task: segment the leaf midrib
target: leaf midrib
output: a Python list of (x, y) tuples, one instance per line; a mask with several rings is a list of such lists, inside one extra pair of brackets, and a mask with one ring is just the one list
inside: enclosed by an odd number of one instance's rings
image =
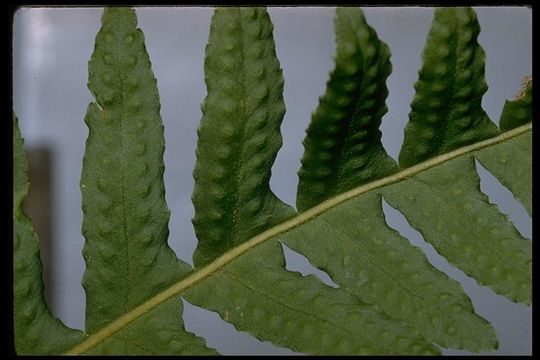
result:
[[(360, 84), (357, 91), (351, 96), (356, 100), (351, 107), (351, 111), (350, 116), (345, 117), (349, 120), (346, 128), (343, 134), (343, 141), (337, 155), (336, 166), (336, 174), (333, 188), (330, 194), (333, 194), (340, 189), (345, 165), (343, 160), (348, 149), (347, 147), (348, 143), (347, 140), (353, 129), (353, 122), (355, 122), (358, 112), (360, 103), (364, 100), (364, 81), (365, 59), (361, 53), (362, 61), (362, 74)], [(356, 35), (356, 31), (352, 25), (349, 17), (345, 16), (343, 23), (347, 25), (354, 37), (354, 43), (359, 49), (363, 48), (362, 44), (358, 39)], [(338, 67), (336, 63), (336, 70)]]
[(282, 223), (274, 226), (225, 253), (215, 260), (204, 267), (172, 285), (168, 288), (118, 318), (97, 332), (86, 337), (86, 339), (66, 352), (65, 355), (76, 355), (81, 354), (94, 347), (154, 308), (174, 296), (178, 295), (208, 277), (248, 251), (280, 234), (293, 229), (344, 202), (365, 193), (384, 186), (404, 180), (419, 173), (458, 157), (511, 139), (532, 130), (532, 123), (525, 125), (503, 133), (498, 136), (463, 147), (413, 166), (394, 174), (355, 188), (328, 199), (318, 205), (313, 207)]
[[(240, 168), (242, 167), (245, 156), (245, 145), (244, 147), (246, 136), (246, 126), (242, 126), (242, 131), (240, 137), (241, 141), (239, 141), (240, 149), (239, 158), (235, 164), (234, 169), (236, 184), (234, 195), (232, 218), (233, 227), (232, 232), (230, 235), (230, 245), (234, 245), (238, 232), (238, 213), (240, 197), (241, 179)], [(241, 123), (245, 125), (248, 121), (247, 110), (247, 97), (245, 73), (246, 61), (244, 47), (244, 35), (242, 16), (242, 12), (240, 8), (238, 8), (238, 21), (241, 29), (239, 39), (240, 67), (241, 68), (240, 75), (240, 115)]]
[[(119, 113), (120, 126), (121, 148), (121, 193), (122, 219), (123, 221), (122, 226), (125, 242), (124, 250), (125, 249), (124, 253), (126, 261), (126, 280), (127, 296), (124, 303), (124, 309), (127, 309), (130, 304), (130, 300), (132, 291), (130, 271), (130, 243), (128, 237), (129, 232), (128, 223), (126, 192), (127, 185), (126, 184), (127, 180), (126, 161), (126, 136), (124, 124), (125, 118), (123, 115), (125, 113), (124, 88), (124, 81), (123, 76), (120, 76), (119, 80), (120, 98), (120, 104), (122, 109)], [(125, 75), (124, 74), (120, 69), (120, 75)]]

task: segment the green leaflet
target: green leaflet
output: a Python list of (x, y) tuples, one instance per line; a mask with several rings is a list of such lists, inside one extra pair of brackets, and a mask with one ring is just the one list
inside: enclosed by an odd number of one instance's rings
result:
[(150, 295), (162, 289), (185, 271), (178, 264), (173, 252), (167, 246), (169, 212), (164, 199), (163, 173), (164, 169), (162, 157), (164, 149), (163, 127), (159, 112), (159, 102), (157, 90), (146, 51), (142, 32), (136, 29), (137, 20), (133, 9), (107, 8), (102, 15), (102, 27), (96, 37), (95, 49), (89, 64), (89, 87), (99, 103), (90, 104), (85, 118), (89, 131), (81, 179), (81, 188), (83, 199), (83, 233), (86, 239), (83, 253), (87, 264), (83, 282), (87, 296), (87, 331), (92, 332), (137, 305)]
[(271, 168), (282, 140), (279, 129), (285, 110), (282, 94), (283, 88), (282, 70), (276, 57), (272, 33), (273, 27), (265, 8), (217, 8), (213, 15), (205, 61), (205, 77), (208, 93), (202, 107), (203, 115), (198, 132), (197, 159), (194, 171), (195, 186), (192, 198), (195, 209), (193, 222), (198, 240), (198, 244), (194, 256), (194, 264), (199, 267), (211, 261), (224, 252), (266, 229), (293, 215), (293, 210), (278, 199), (270, 190), (269, 183)]
[[(134, 308), (189, 272), (192, 268), (179, 260), (167, 245), (169, 212), (164, 199), (163, 166), (164, 139), (158, 92), (141, 30), (136, 28), (137, 20), (134, 10), (126, 8), (106, 8), (102, 17), (102, 27), (96, 37), (95, 49), (89, 64), (89, 87), (98, 102), (89, 104), (85, 119), (89, 129), (81, 179), (83, 218), (83, 233), (86, 239), (83, 252), (87, 266), (82, 283), (86, 293), (86, 329), (88, 333), (94, 333), (118, 317)], [(147, 353), (147, 349), (138, 348), (145, 340), (138, 339), (124, 342), (111, 341), (102, 348), (104, 353), (116, 352)], [(158, 337), (158, 333), (149, 331), (146, 340), (154, 344), (157, 354), (177, 354), (177, 347), (172, 345), (175, 339)], [(148, 321), (170, 327), (170, 313), (155, 312)], [(144, 329), (134, 326), (119, 336), (127, 338), (132, 334), (143, 334)], [(180, 338), (185, 335), (182, 322), (177, 322), (175, 330)], [(182, 305), (178, 299), (170, 308), (181, 315)]]
[[(313, 265), (325, 270), (340, 287), (353, 293), (368, 304), (374, 304), (393, 318), (400, 320), (416, 329), (426, 338), (448, 348), (475, 350), (495, 348), (497, 343), (495, 333), (487, 321), (475, 314), (470, 300), (456, 281), (449, 279), (447, 275), (435, 269), (427, 260), (421, 250), (413, 246), (385, 223), (379, 192), (371, 192), (352, 199), (324, 213), (302, 226), (292, 230), (280, 237), (288, 246), (309, 258)], [(441, 166), (441, 172), (446, 170)]]
[[(523, 238), (506, 216), (500, 213), (495, 205), (489, 203), (487, 196), (479, 191), (479, 178), (475, 170), (473, 155), (453, 160), (438, 168), (419, 174), (415, 177), (385, 188), (381, 191), (388, 203), (400, 210), (406, 217), (412, 226), (422, 233), (425, 240), (433, 245), (438, 252), (470, 276), (474, 277), (480, 284), (489, 286), (496, 292), (507, 297), (513, 301), (530, 304), (531, 300), (532, 253), (531, 242)], [(508, 147), (514, 147), (514, 142), (520, 143), (520, 152), (530, 148), (530, 136), (522, 135), (522, 138), (508, 139)], [(497, 153), (490, 149), (491, 155), (484, 150), (478, 152), (495, 161), (492, 156)], [(522, 182), (527, 184), (527, 179), (523, 177)]]
[(68, 328), (58, 319), (52, 315), (45, 301), (41, 259), (39, 253), (39, 242), (30, 220), (23, 212), (23, 203), (27, 195), (29, 186), (27, 161), (24, 152), (24, 146), (18, 125), (18, 118), (13, 114), (13, 248), (14, 252), (13, 261), (13, 290), (15, 349), (18, 355), (47, 354), (54, 354), (64, 351), (84, 338), (84, 333)]
[(508, 142), (508, 144), (505, 148), (497, 147), (492, 147), (484, 149), (475, 154), (478, 161), (494, 175), (498, 178), (501, 183), (507, 187), (524, 206), (531, 217), (532, 215), (532, 156), (532, 134), (528, 134)]
[(482, 97), (487, 88), (484, 78), (484, 52), (477, 40), (480, 29), (475, 13), (471, 8), (449, 8), (436, 8), (434, 18), (423, 55), (423, 65), (419, 73), (419, 79), (415, 84), (416, 94), (411, 105), (408, 124), (405, 129), (404, 142), (399, 157), (400, 167), (408, 167), (457, 148), (498, 135), (499, 130), (491, 121), (481, 106)]
[(374, 306), (367, 305), (358, 297), (348, 291), (329, 287), (313, 276), (303, 277), (298, 273), (286, 271), (283, 253), (277, 237), (240, 256), (201, 283), (188, 290), (184, 296), (190, 301), (200, 306), (219, 312), (223, 319), (233, 323), (238, 330), (249, 332), (262, 340), (268, 340), (275, 344), (308, 354), (330, 355), (369, 354), (439, 354), (439, 350), (424, 339), (413, 329), (384, 315)]
[(532, 77), (528, 77), (524, 79), (523, 88), (514, 100), (506, 100), (501, 115), (499, 122), (499, 126), (502, 131), (506, 131), (523, 125), (531, 121), (532, 121)]
[(397, 171), (398, 167), (394, 160), (388, 156), (381, 143), (381, 133), (379, 129), (382, 117), (387, 111), (385, 100), (388, 94), (386, 79), (391, 72), (390, 53), (387, 45), (379, 40), (374, 30), (367, 24), (361, 9), (355, 8), (337, 8), (335, 18), (336, 46), (335, 67), (327, 84), (327, 89), (311, 119), (304, 142), (305, 151), (302, 160), (302, 166), (299, 171), (299, 181), (297, 195), (297, 209), (303, 211), (332, 196), (348, 190), (354, 187), (385, 176)]
[[(482, 142), (456, 150), (390, 176), (356, 188), (332, 198), (248, 240), (150, 299), (134, 311), (129, 312), (99, 333), (89, 337), (77, 348), (88, 350), (106, 340), (114, 333), (175, 296), (183, 294), (190, 300), (219, 311), (224, 318), (237, 324), (239, 328), (254, 333), (257, 337), (298, 349), (310, 345), (309, 334), (317, 335), (313, 353), (353, 353), (362, 349), (380, 349), (387, 342), (404, 345), (413, 338), (398, 340), (399, 327), (392, 326), (392, 331), (375, 333), (388, 340), (380, 341), (379, 336), (367, 338), (374, 342), (368, 344), (361, 330), (366, 326), (385, 327), (384, 317), (380, 315), (371, 323), (363, 316), (384, 306), (390, 317), (398, 316), (404, 321), (413, 320), (415, 331), (427, 334), (430, 328), (434, 333), (426, 336), (430, 339), (440, 337), (439, 341), (476, 350), (482, 348), (493, 348), (497, 345), (493, 330), (488, 323), (473, 313), (471, 304), (458, 285), (437, 271), (427, 270), (430, 274), (414, 273), (414, 269), (429, 268), (424, 256), (411, 245), (407, 245), (392, 229), (384, 229), (384, 224), (374, 224), (383, 237), (359, 237), (364, 230), (356, 225), (365, 223), (366, 213), (357, 210), (373, 205), (373, 197), (386, 196), (394, 187), (410, 188), (410, 181), (430, 174), (434, 183), (454, 174), (456, 163), (470, 160), (471, 155), (494, 149), (503, 152), (513, 148), (512, 142), (531, 135), (531, 126), (527, 125)], [(320, 266), (320, 259), (328, 258), (329, 271), (342, 288), (338, 289), (327, 287), (312, 277), (300, 278), (298, 274), (284, 273), (282, 257), (273, 248), (278, 240), (285, 240), (288, 246), (295, 248), (305, 243), (307, 248), (318, 248), (317, 255), (309, 258), (313, 263)], [(373, 290), (380, 301), (370, 309), (360, 297), (369, 299), (370, 293), (356, 292), (354, 280), (361, 285), (366, 279), (365, 274), (381, 275), (388, 266), (395, 267), (392, 276), (399, 276), (405, 286), (413, 285), (419, 302), (423, 298), (433, 299), (437, 294), (436, 303), (425, 307), (437, 306), (441, 309), (437, 317), (427, 317), (422, 310), (415, 316), (404, 316), (409, 305), (393, 287), (373, 280)], [(338, 332), (344, 338), (343, 344), (322, 343), (324, 337), (308, 325), (317, 324), (339, 312), (340, 308), (329, 305), (338, 300), (345, 310), (359, 316), (340, 315), (339, 328), (331, 324), (326, 324), (328, 332)], [(353, 267), (366, 259), (366, 252), (357, 253), (358, 248), (374, 249), (378, 241), (394, 243), (394, 251), (380, 251), (368, 272)], [(352, 249), (341, 255), (336, 241), (326, 254), (325, 247), (329, 242), (320, 232), (325, 222), (329, 224), (324, 231), (336, 235)], [(520, 284), (530, 280), (530, 275), (518, 271), (513, 283)], [(516, 268), (525, 268), (529, 266), (525, 257), (512, 258)], [(277, 330), (271, 328), (272, 315), (285, 324)], [(421, 225), (420, 231), (437, 227), (437, 222), (428, 222)], [(477, 218), (464, 217), (460, 220), (467, 226)], [(359, 332), (354, 338), (346, 332), (353, 327)], [(491, 241), (504, 243), (499, 234), (494, 234)], [(456, 198), (457, 203), (471, 194), (463, 193)], [(479, 256), (486, 255), (481, 252), (469, 260), (473, 265)], [(313, 287), (322, 298), (316, 301), (312, 292)], [(426, 348), (409, 348), (415, 353), (422, 353)], [(356, 310), (350, 296), (359, 299)], [(255, 324), (250, 316), (259, 317), (261, 322)], [(305, 308), (309, 303), (308, 314), (296, 310)], [(439, 292), (443, 285), (448, 286), (443, 293)], [(256, 277), (253, 268), (261, 270)], [(231, 304), (221, 299), (234, 299)], [(433, 284), (421, 283), (422, 278)], [(262, 319), (268, 319), (270, 323), (263, 323)], [(355, 325), (359, 321), (363, 322), (362, 326)], [(371, 210), (367, 217), (374, 216)], [(402, 323), (401, 330), (408, 326)], [(343, 233), (352, 234), (344, 238)], [(398, 296), (387, 296), (397, 292)], [(266, 314), (267, 307), (273, 309)]]

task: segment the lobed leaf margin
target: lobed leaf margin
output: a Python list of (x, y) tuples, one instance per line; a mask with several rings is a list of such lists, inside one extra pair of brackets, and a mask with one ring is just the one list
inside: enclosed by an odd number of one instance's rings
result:
[(182, 279), (137, 307), (121, 316), (74, 347), (66, 352), (65, 355), (74, 355), (81, 354), (95, 346), (130, 323), (172, 297), (178, 295), (208, 277), (251, 249), (280, 234), (299, 226), (317, 216), (354, 197), (402, 180), (458, 157), (469, 154), (487, 147), (498, 144), (518, 136), (532, 131), (532, 123), (530, 123), (503, 133), (498, 136), (456, 149), (405, 169), (397, 173), (360, 186), (326, 200), (318, 205), (263, 232), (225, 253), (212, 262)]

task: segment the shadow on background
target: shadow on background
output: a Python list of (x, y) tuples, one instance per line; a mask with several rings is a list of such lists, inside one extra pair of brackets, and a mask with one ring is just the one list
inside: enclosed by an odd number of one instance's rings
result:
[(52, 276), (52, 264), (54, 264), (54, 242), (53, 238), (54, 228), (53, 229), (54, 215), (51, 203), (52, 197), (52, 164), (53, 154), (50, 147), (42, 146), (29, 148), (26, 152), (26, 156), (28, 160), (30, 185), (28, 196), (25, 202), (24, 207), (25, 212), (31, 219), (35, 230), (38, 235), (40, 246), (40, 252), (43, 265), (43, 276), (45, 283), (45, 297), (50, 308), (54, 311), (55, 305), (55, 285)]

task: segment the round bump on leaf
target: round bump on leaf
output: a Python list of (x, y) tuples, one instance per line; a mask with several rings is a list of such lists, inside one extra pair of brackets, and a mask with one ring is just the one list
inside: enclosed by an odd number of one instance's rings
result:
[(448, 300), (449, 298), (450, 300), (450, 295), (447, 293), (442, 293), (438, 296), (438, 300), (442, 302), (444, 302)]
[(282, 328), (283, 319), (281, 316), (277, 315), (272, 315), (269, 320), (268, 324), (273, 328)]
[(105, 73), (102, 77), (102, 81), (107, 85), (111, 85), (112, 83), (112, 77), (109, 73)]
[(216, 180), (220, 180), (223, 179), (227, 172), (225, 167), (220, 165), (214, 165), (212, 169), (211, 177)]
[(349, 354), (352, 349), (352, 343), (348, 340), (343, 339), (339, 341), (337, 345), (339, 349), (341, 352), (347, 354), (348, 352)]
[(125, 39), (123, 39), (126, 44), (130, 44), (133, 43), (134, 39), (134, 36), (130, 34), (127, 35), (123, 38)]
[(28, 322), (32, 322), (35, 318), (36, 317), (36, 313), (32, 307), (30, 307), (24, 311), (23, 314), (24, 319)]
[(435, 137), (436, 133), (436, 131), (432, 129), (428, 128), (426, 128), (421, 132), (421, 136), (426, 139), (429, 140), (433, 139)]
[(442, 93), (445, 89), (446, 91), (447, 86), (444, 82), (440, 81), (434, 81), (430, 86), (430, 91), (436, 93)]
[(131, 75), (125, 82), (125, 86), (126, 84), (127, 89), (132, 91), (137, 89), (140, 85), (140, 81), (138, 77)]
[(140, 243), (144, 245), (146, 247), (150, 246), (153, 240), (153, 236), (151, 234), (147, 233), (143, 234), (142, 234), (139, 239), (140, 239)]
[(104, 179), (98, 179), (97, 184), (97, 188), (100, 192), (104, 192), (106, 191), (108, 186), (108, 182)]
[(322, 334), (321, 339), (321, 345), (326, 348), (334, 347), (336, 342), (336, 339), (334, 334), (327, 332), (326, 332)]
[(452, 36), (452, 32), (450, 28), (449, 27), (444, 25), (436, 24), (433, 29), (436, 33), (436, 34), (444, 39), (448, 39)]
[(135, 98), (130, 101), (128, 106), (129, 110), (134, 111), (134, 112), (140, 110), (142, 106), (142, 102), (137, 98)]
[(236, 129), (233, 124), (224, 123), (219, 130), (220, 134), (225, 138), (229, 139), (230, 138), (235, 134), (236, 130)]
[[(185, 345), (181, 342), (177, 340), (171, 340), (168, 344), (168, 348), (175, 351), (176, 352), (185, 351)], [(169, 334), (168, 331), (166, 335), (168, 338)]]
[(459, 55), (458, 61), (462, 64), (469, 64), (473, 59), (474, 52), (472, 47), (467, 47), (460, 52)]
[(264, 204), (262, 198), (258, 196), (256, 196), (250, 200), (246, 203), (245, 207), (248, 213), (252, 214), (252, 216), (255, 216), (262, 208)]
[(449, 47), (441, 45), (436, 50), (439, 57), (444, 58), (450, 55), (451, 51)]
[(14, 259), (13, 264), (13, 266), (16, 271), (20, 271), (24, 270), (27, 266), (27, 264), (24, 258), (18, 256), (18, 257)]
[(346, 107), (351, 104), (351, 100), (349, 97), (345, 96), (338, 96), (334, 101), (335, 104), (340, 107)]
[(14, 287), (14, 291), (16, 296), (20, 298), (22, 297), (26, 297), (30, 292), (31, 288), (31, 286), (30, 282), (23, 280), (19, 280), (17, 284)]
[(156, 262), (158, 253), (153, 251), (152, 252), (148, 252), (139, 259), (140, 263), (148, 269), (152, 267)]
[(470, 30), (466, 30), (468, 31), (463, 31), (459, 34), (462, 40), (467, 43), (473, 40), (474, 40), (474, 36), (475, 34)]
[(472, 71), (469, 69), (464, 69), (464, 70), (459, 72), (456, 74), (457, 78), (457, 80), (461, 82), (466, 83), (470, 82), (472, 78)]
[(104, 32), (103, 35), (104, 35), (103, 38), (105, 42), (110, 43), (114, 40), (114, 38), (110, 33), (106, 32)]
[(137, 191), (138, 195), (142, 198), (146, 198), (149, 195), (151, 191), (151, 187), (147, 184), (144, 184), (140, 186), (138, 192)]
[(420, 144), (416, 144), (416, 148), (415, 151), (420, 155), (424, 155), (428, 153), (429, 151), (429, 146), (425, 145), (427, 144), (418, 143)]
[(320, 142), (320, 147), (323, 149), (331, 149), (336, 145), (336, 141), (332, 138), (328, 138), (323, 140)]
[(135, 66), (137, 64), (138, 60), (136, 56), (129, 56), (127, 59), (127, 64), (131, 66)]
[(210, 191), (210, 195), (215, 199), (219, 201), (223, 199), (227, 194), (227, 193), (223, 188), (218, 186), (214, 186)]
[(15, 235), (13, 239), (13, 249), (15, 253), (19, 248), (21, 244), (21, 239), (19, 235)]
[(106, 236), (111, 233), (114, 227), (113, 226), (111, 222), (100, 221), (98, 224), (98, 233), (102, 236)]
[(108, 244), (109, 243), (103, 242), (99, 244), (97, 248), (99, 253), (106, 261), (110, 261), (114, 257), (116, 253), (114, 248), (113, 248)]
[(461, 117), (456, 119), (455, 124), (463, 129), (466, 128), (470, 127), (473, 121), (473, 118), (470, 116), (463, 116)]
[(245, 7), (247, 8), (242, 8), (243, 15), (245, 15), (245, 17), (252, 20), (256, 18), (257, 16), (256, 9), (255, 9), (252, 7)]
[(254, 309), (253, 310), (251, 316), (254, 319), (252, 320), (260, 321), (264, 321), (265, 318), (267, 314), (266, 311), (260, 308), (256, 308)]
[(105, 64), (109, 65), (113, 64), (114, 60), (113, 56), (109, 53), (104, 53), (103, 56), (103, 60)]
[(439, 120), (439, 118), (437, 114), (435, 113), (429, 113), (431, 114), (427, 114), (424, 118), (427, 123), (434, 124), (438, 122)]
[(140, 142), (133, 146), (133, 150), (135, 154), (140, 156), (145, 154), (147, 152), (147, 148), (146, 144)]

